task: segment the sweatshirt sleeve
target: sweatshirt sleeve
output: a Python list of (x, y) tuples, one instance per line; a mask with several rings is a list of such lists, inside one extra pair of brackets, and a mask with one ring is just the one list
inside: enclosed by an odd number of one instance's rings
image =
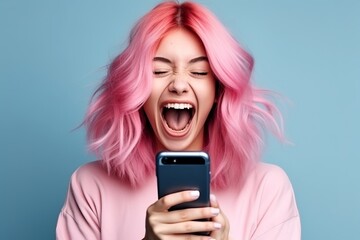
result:
[(97, 199), (96, 194), (96, 187), (94, 187), (93, 180), (87, 178), (86, 173), (76, 170), (72, 176), (70, 182), (66, 200), (64, 205), (59, 215), (56, 230), (56, 240), (74, 240), (72, 239), (80, 240), (85, 239), (87, 240), (100, 239), (100, 230), (98, 218), (98, 214), (96, 210), (96, 205)]
[(271, 170), (262, 178), (261, 188), (259, 192), (260, 196), (260, 201), (258, 215), (258, 223), (255, 231), (251, 239), (254, 240), (301, 240), (301, 228), (300, 219), (292, 186), (285, 172), (280, 167), (273, 166)]

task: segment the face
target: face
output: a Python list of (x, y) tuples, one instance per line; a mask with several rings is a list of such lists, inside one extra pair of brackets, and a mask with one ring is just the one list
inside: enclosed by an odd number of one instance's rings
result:
[(143, 107), (149, 121), (156, 136), (157, 146), (157, 151), (164, 150), (176, 151), (191, 150), (202, 150), (204, 138), (204, 125), (215, 100), (215, 80), (208, 61), (205, 50), (199, 38), (189, 31), (182, 29), (175, 29), (170, 32), (162, 39), (153, 59), (153, 78), (152, 91), (150, 96)]

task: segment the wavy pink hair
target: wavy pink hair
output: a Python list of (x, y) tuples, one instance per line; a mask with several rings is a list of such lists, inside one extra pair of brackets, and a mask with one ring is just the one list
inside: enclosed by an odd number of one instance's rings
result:
[(283, 137), (281, 116), (276, 107), (265, 98), (266, 91), (255, 89), (250, 81), (254, 60), (232, 37), (225, 28), (210, 11), (196, 3), (186, 2), (181, 4), (173, 1), (162, 2), (140, 19), (131, 32), (129, 44), (125, 50), (117, 56), (109, 66), (107, 75), (102, 84), (95, 93), (84, 122), (87, 128), (90, 148), (101, 156), (109, 172), (113, 172), (132, 186), (137, 186), (145, 181), (149, 175), (154, 175), (154, 158), (155, 154), (154, 135), (143, 111), (142, 107), (150, 94), (152, 83), (152, 61), (156, 50), (162, 38), (170, 31), (175, 28), (185, 28), (196, 34), (202, 41), (206, 51), (211, 68), (217, 79), (217, 103), (210, 114), (205, 127), (206, 144), (203, 149), (211, 155), (212, 187), (223, 187), (231, 183), (240, 183), (249, 166), (260, 159), (261, 149), (263, 142), (263, 128), (270, 128), (278, 137)]

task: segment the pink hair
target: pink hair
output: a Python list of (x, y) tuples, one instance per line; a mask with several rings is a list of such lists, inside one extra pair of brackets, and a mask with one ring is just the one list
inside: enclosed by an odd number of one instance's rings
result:
[(255, 89), (250, 82), (253, 65), (253, 59), (232, 37), (224, 27), (210, 11), (198, 4), (187, 2), (180, 4), (173, 1), (167, 1), (160, 4), (143, 17), (139, 21), (130, 34), (130, 40), (126, 49), (112, 61), (109, 67), (107, 75), (102, 84), (95, 93), (84, 122), (88, 130), (88, 139), (92, 150), (100, 154), (109, 172), (113, 172), (133, 186), (137, 186), (145, 181), (148, 176), (155, 174), (154, 165), (155, 147), (153, 142), (155, 137), (143, 111), (142, 107), (150, 94), (152, 81), (152, 61), (156, 50), (162, 38), (170, 31), (175, 28), (185, 28), (195, 33), (202, 41), (208, 56), (210, 65), (218, 81), (217, 102), (209, 116), (206, 126), (206, 145), (203, 149), (211, 155), (212, 187), (223, 187), (231, 183), (241, 182), (241, 176), (245, 176), (247, 169), (255, 162), (259, 160), (263, 143), (262, 128), (270, 128), (278, 137), (283, 137), (281, 116), (277, 108), (265, 98), (266, 91)]

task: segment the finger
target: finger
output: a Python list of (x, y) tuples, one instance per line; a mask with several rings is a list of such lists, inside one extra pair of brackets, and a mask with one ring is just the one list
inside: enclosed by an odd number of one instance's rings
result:
[(206, 207), (204, 208), (191, 208), (180, 210), (173, 211), (165, 213), (163, 214), (167, 214), (167, 223), (174, 223), (190, 221), (202, 219), (210, 219), (217, 216), (220, 212), (220, 208)]
[(222, 225), (224, 225), (226, 222), (225, 218), (223, 216), (221, 211), (220, 206), (215, 195), (213, 194), (211, 194), (210, 197), (210, 206), (213, 208), (219, 209), (219, 214), (216, 215), (212, 217), (212, 221), (217, 222)]
[(219, 208), (219, 204), (215, 195), (214, 194), (210, 194), (210, 203), (211, 207), (218, 208)]
[(200, 196), (200, 192), (196, 190), (192, 191), (183, 191), (167, 195), (159, 199), (154, 205), (154, 211), (165, 212), (163, 211), (168, 211), (171, 207), (181, 203), (193, 201), (197, 199)]
[(189, 222), (185, 222), (170, 224), (165, 224), (161, 226), (163, 228), (159, 229), (158, 229), (161, 233), (163, 235), (174, 234), (178, 235), (179, 234), (193, 234), (202, 232), (202, 233), (215, 231), (221, 228), (221, 224), (215, 222), (209, 221), (187, 221)]
[(210, 206), (214, 208), (219, 209), (220, 213), (220, 214), (215, 215), (212, 219), (214, 221), (219, 222), (223, 224), (224, 222), (224, 218), (222, 217), (222, 213), (220, 207), (220, 206), (215, 195), (211, 194), (210, 197)]
[(162, 238), (160, 239), (173, 240), (185, 240), (183, 239), (190, 240), (215, 240), (215, 239), (208, 236), (204, 236), (191, 234), (179, 234), (175, 235), (167, 235), (166, 238)]
[(217, 239), (226, 239), (228, 238), (229, 230), (229, 223), (226, 216), (225, 215), (221, 210), (220, 204), (219, 203), (215, 195), (211, 195), (210, 197), (211, 203), (211, 207), (214, 207), (220, 209), (220, 213), (212, 218), (212, 221), (219, 223), (221, 226), (222, 227), (217, 229), (213, 231), (212, 230), (211, 236), (212, 238)]

